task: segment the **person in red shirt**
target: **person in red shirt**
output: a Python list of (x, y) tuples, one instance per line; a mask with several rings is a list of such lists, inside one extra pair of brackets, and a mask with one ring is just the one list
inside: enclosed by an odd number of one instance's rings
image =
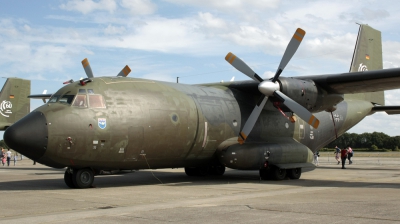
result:
[(348, 153), (348, 152), (347, 148), (345, 148), (341, 150), (341, 155), (342, 165), (342, 169), (346, 169), (345, 167), (345, 163)]

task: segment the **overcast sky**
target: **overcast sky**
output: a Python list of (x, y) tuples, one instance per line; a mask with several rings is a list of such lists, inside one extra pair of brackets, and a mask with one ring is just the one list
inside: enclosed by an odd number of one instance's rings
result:
[[(32, 94), (42, 93), (45, 88), (50, 94), (62, 87), (62, 82), (71, 79), (77, 80), (85, 75), (80, 60), (88, 58), (95, 76), (114, 76), (127, 64), (133, 70), (129, 76), (134, 77), (174, 82), (178, 76), (181, 83), (192, 84), (228, 81), (234, 76), (236, 81), (250, 79), (232, 68), (224, 59), (227, 52), (233, 52), (265, 78), (274, 74), (286, 47), (295, 30), (299, 27), (306, 31), (306, 35), (298, 51), (281, 76), (315, 75), (348, 72), (359, 26), (355, 23), (365, 23), (382, 32), (384, 68), (391, 68), (400, 66), (400, 2), (380, 0), (335, 1), (327, 0), (303, 0), (293, 1), (271, 0), (159, 0), (42, 0), (38, 1), (24, 0), (0, 1), (0, 76), (5, 77), (18, 77), (32, 80)], [(350, 131), (357, 133), (378, 131), (393, 136), (400, 135), (400, 115), (388, 115), (383, 112), (368, 117)], [(386, 91), (386, 105), (400, 105), (400, 91)], [(42, 105), (42, 100), (31, 100), (32, 109)], [(5, 79), (0, 79), (0, 85), (4, 85)]]

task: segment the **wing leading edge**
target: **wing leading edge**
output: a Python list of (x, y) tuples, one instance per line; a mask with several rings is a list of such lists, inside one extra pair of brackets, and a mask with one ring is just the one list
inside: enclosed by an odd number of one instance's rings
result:
[(400, 89), (400, 68), (394, 68), (392, 69), (386, 69), (370, 71), (345, 73), (339, 74), (325, 75), (311, 76), (295, 77), (298, 79), (306, 80), (310, 80), (314, 81), (317, 85), (321, 87), (330, 93), (341, 94), (347, 94), (360, 93), (382, 91), (387, 90)]

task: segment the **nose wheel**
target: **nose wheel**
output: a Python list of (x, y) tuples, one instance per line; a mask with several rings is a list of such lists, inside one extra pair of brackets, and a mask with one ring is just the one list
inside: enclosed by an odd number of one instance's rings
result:
[(94, 174), (92, 170), (88, 168), (78, 169), (74, 169), (68, 168), (65, 172), (64, 176), (64, 180), (67, 186), (71, 188), (87, 188), (91, 187), (94, 180)]
[(66, 185), (71, 188), (76, 188), (73, 183), (72, 179), (72, 175), (73, 177), (71, 170), (70, 172), (69, 167), (65, 172), (64, 176), (64, 180)]

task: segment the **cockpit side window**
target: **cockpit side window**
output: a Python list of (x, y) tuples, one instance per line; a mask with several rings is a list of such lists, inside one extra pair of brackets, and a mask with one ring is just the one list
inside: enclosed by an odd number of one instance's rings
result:
[(57, 103), (55, 102), (62, 103), (71, 104), (75, 96), (76, 95), (71, 94), (71, 92), (69, 91), (62, 95), (58, 94), (60, 93), (55, 94), (52, 96), (51, 97), (48, 103)]
[(89, 100), (89, 107), (92, 108), (106, 108), (106, 106), (104, 102), (103, 96), (102, 95), (94, 94), (90, 94), (89, 96), (88, 94)]
[(75, 97), (75, 95), (73, 95), (69, 92), (66, 93), (59, 98), (58, 102), (63, 103), (71, 104), (73, 100)]
[(87, 106), (86, 99), (86, 95), (77, 95), (72, 105), (73, 106), (77, 107), (86, 108)]
[(58, 99), (60, 96), (61, 95), (52, 95), (48, 103), (56, 103)]

